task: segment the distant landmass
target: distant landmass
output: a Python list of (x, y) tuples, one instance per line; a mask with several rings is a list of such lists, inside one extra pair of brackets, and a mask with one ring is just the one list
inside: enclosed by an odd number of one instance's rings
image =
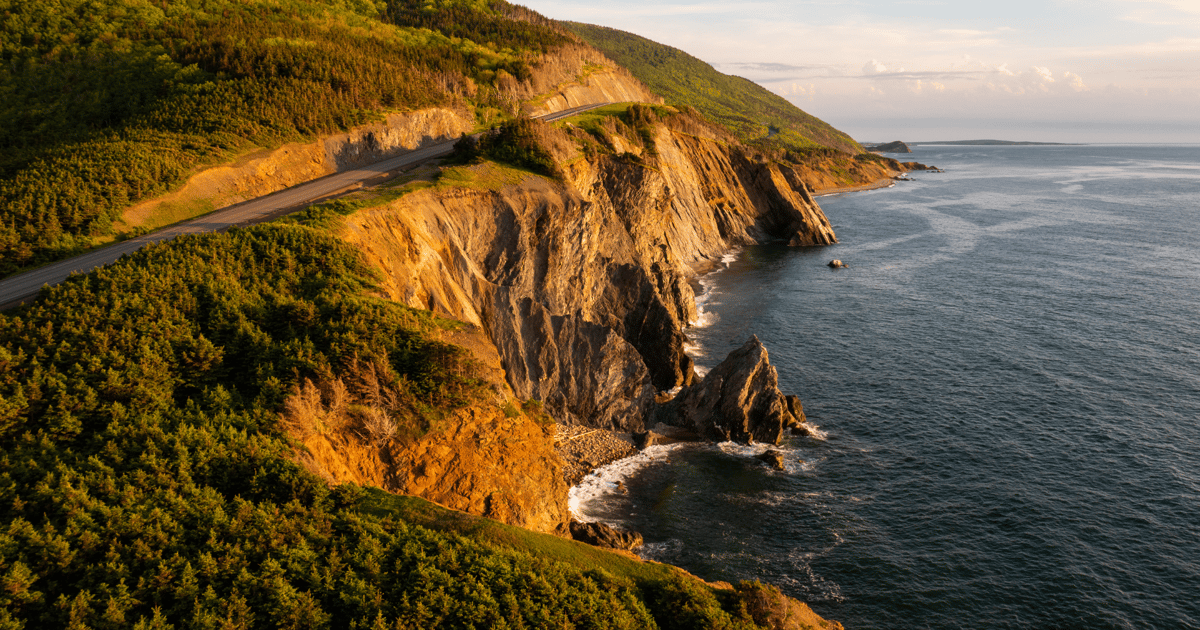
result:
[(1078, 143), (1064, 143), (1042, 142), (1018, 141), (1011, 141), (987, 139), (982, 139), (978, 140), (938, 141), (907, 142), (909, 146), (917, 145), (1023, 145), (1048, 145), (1069, 146), (1078, 145)]
[(869, 151), (881, 153), (911, 153), (910, 149), (903, 141), (897, 141), (881, 144), (873, 144), (863, 143), (862, 146)]

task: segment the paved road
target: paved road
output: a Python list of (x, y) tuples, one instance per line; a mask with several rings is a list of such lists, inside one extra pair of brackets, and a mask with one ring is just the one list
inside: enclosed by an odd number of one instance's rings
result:
[[(151, 243), (168, 240), (184, 234), (196, 234), (223, 230), (235, 226), (246, 226), (276, 218), (285, 210), (298, 207), (397, 169), (449, 154), (455, 141), (448, 141), (420, 149), (364, 167), (331, 175), (210, 213), (204, 216), (176, 224), (152, 233), (95, 250), (0, 281), (0, 310), (15, 306), (36, 295), (43, 286), (60, 283), (75, 272), (85, 273), (108, 264)], [(608, 104), (601, 103), (573, 108), (542, 116), (544, 120), (553, 121)]]

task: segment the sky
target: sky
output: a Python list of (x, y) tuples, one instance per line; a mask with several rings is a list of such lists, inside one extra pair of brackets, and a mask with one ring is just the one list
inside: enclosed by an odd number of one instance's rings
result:
[(887, 1), (771, 0), (739, 2), (606, 0), (516, 0), (550, 18), (612, 26), (679, 48), (725, 72), (751, 79), (861, 141), (993, 139), (1056, 142), (1200, 142), (1200, 0), (1019, 0), (980, 2), (928, 0)]

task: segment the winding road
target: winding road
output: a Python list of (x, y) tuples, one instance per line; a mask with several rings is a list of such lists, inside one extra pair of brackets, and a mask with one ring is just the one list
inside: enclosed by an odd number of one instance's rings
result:
[[(148, 234), (90, 251), (72, 258), (53, 263), (0, 281), (0, 310), (12, 308), (37, 295), (43, 286), (58, 284), (75, 272), (86, 273), (109, 264), (151, 243), (169, 240), (181, 235), (221, 231), (235, 226), (241, 227), (263, 222), (282, 216), (289, 209), (298, 209), (306, 204), (392, 171), (449, 154), (455, 142), (451, 140), (419, 149), (367, 166), (334, 174), (212, 212), (200, 217), (178, 223)], [(537, 117), (547, 121), (554, 121), (609, 104), (597, 103), (568, 109)]]

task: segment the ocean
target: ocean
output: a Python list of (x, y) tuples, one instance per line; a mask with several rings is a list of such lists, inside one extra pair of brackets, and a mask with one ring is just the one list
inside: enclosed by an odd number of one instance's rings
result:
[[(583, 517), (638, 530), (646, 537), (645, 557), (678, 565), (708, 580), (769, 582), (850, 628), (1200, 628), (1200, 145), (1090, 145), (1086, 146), (920, 146), (908, 158), (946, 169), (944, 173), (915, 172), (892, 188), (819, 198), (841, 242), (825, 248), (751, 247), (727, 257), (726, 267), (702, 279), (701, 320), (689, 331), (697, 363), (710, 368), (754, 333), (766, 344), (784, 392), (798, 394), (819, 436), (785, 441), (786, 471), (774, 472), (753, 457), (766, 447), (728, 444), (657, 447), (608, 468), (573, 490), (573, 508)], [(844, 270), (825, 266), (834, 257), (848, 263)]]

